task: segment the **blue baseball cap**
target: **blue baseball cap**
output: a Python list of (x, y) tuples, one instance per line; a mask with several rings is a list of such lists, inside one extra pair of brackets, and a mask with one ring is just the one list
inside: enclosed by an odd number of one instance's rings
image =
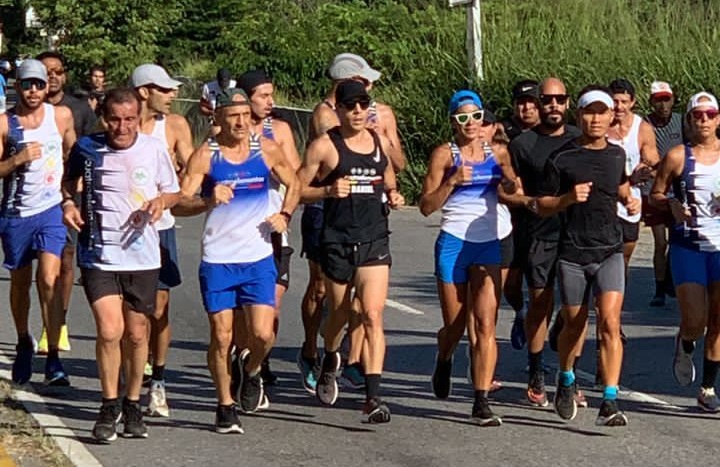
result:
[(482, 101), (478, 94), (473, 91), (467, 90), (459, 90), (452, 96), (449, 102), (448, 110), (450, 115), (454, 114), (458, 108), (464, 105), (471, 104), (476, 105), (479, 109), (483, 109)]

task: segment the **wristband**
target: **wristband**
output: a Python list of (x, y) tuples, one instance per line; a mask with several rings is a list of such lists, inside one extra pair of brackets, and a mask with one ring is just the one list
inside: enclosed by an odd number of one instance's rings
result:
[(287, 223), (289, 224), (291, 220), (292, 216), (291, 214), (285, 211), (281, 211), (279, 214), (285, 217)]

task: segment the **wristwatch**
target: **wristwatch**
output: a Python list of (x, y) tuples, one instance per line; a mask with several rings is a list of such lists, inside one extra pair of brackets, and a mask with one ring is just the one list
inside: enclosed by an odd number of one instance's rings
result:
[(535, 196), (528, 201), (527, 206), (526, 204), (527, 209), (536, 214), (538, 214), (539, 210), (539, 205), (538, 200)]

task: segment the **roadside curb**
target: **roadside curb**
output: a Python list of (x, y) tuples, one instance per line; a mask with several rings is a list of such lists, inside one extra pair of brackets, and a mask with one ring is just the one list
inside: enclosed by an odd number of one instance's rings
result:
[[(67, 427), (61, 419), (50, 412), (43, 397), (32, 391), (29, 387), (13, 385), (13, 395), (15, 400), (22, 405), (38, 424), (46, 435), (51, 437), (61, 451), (73, 465), (80, 467), (101, 467), (102, 465), (81, 442), (76, 439), (76, 435), (71, 429)], [(10, 459), (11, 464), (4, 464), (4, 450), (0, 444), (0, 467), (16, 466), (14, 462)], [(0, 352), (0, 362), (9, 366), (13, 363), (4, 353)], [(11, 381), (11, 371), (0, 368), (0, 376)]]

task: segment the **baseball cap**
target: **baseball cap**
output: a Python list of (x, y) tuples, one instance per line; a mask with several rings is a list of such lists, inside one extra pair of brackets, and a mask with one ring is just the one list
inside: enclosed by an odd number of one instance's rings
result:
[(12, 67), (11, 66), (10, 62), (6, 60), (1, 60), (0, 63), (0, 69), (7, 71), (10, 71)]
[(182, 83), (179, 81), (172, 79), (164, 68), (155, 64), (144, 64), (135, 68), (130, 81), (130, 85), (135, 88), (137, 88), (148, 85), (154, 85), (166, 89), (177, 89)]
[(448, 109), (450, 115), (454, 114), (458, 108), (464, 105), (471, 104), (476, 106), (480, 109), (483, 109), (482, 101), (478, 94), (473, 91), (469, 90), (459, 90), (452, 96), (449, 102)]
[(328, 73), (333, 80), (350, 79), (357, 76), (361, 77), (372, 83), (378, 80), (382, 76), (380, 72), (370, 67), (364, 58), (358, 55), (350, 53), (343, 53), (334, 57), (334, 58), (328, 69)]
[(626, 79), (622, 78), (618, 78), (610, 83), (608, 86), (613, 93), (626, 93), (630, 95), (634, 99), (636, 94), (634, 86)]
[(273, 83), (271, 78), (264, 70), (248, 70), (237, 78), (237, 87), (243, 89), (249, 96), (257, 86), (268, 83)]
[[(238, 105), (249, 105), (249, 99), (246, 93), (242, 89), (236, 88), (228, 88), (216, 95), (216, 103), (215, 108), (216, 110), (220, 108)], [(235, 99), (238, 96), (242, 96), (242, 100)]]
[(495, 114), (490, 110), (488, 109), (484, 109), (483, 112), (483, 121), (489, 123), (495, 123), (497, 122), (497, 118)]
[(715, 96), (707, 92), (703, 91), (695, 94), (689, 100), (687, 105), (686, 112), (690, 112), (695, 108), (701, 106), (706, 106), (712, 108), (716, 110), (720, 110), (718, 106), (718, 102)]
[(529, 80), (527, 79), (519, 81), (513, 86), (512, 91), (512, 100), (514, 101), (524, 97), (529, 97), (533, 98), (537, 100), (539, 97), (539, 83), (534, 80)]
[(25, 59), (16, 70), (16, 77), (18, 80), (33, 79), (37, 79), (47, 83), (48, 79), (46, 66), (41, 61), (34, 59)]
[(600, 90), (594, 89), (584, 93), (580, 95), (577, 104), (577, 108), (582, 109), (596, 102), (600, 102), (607, 106), (608, 108), (613, 109), (614, 107), (614, 102), (611, 96), (607, 92)]
[(662, 81), (654, 81), (651, 85), (651, 94), (650, 92), (651, 97), (657, 97), (666, 96), (671, 97), (673, 96), (673, 92), (669, 83)]
[(357, 101), (371, 99), (364, 85), (357, 81), (351, 80), (347, 80), (340, 83), (337, 87), (335, 93), (335, 99), (337, 103), (352, 103)]

